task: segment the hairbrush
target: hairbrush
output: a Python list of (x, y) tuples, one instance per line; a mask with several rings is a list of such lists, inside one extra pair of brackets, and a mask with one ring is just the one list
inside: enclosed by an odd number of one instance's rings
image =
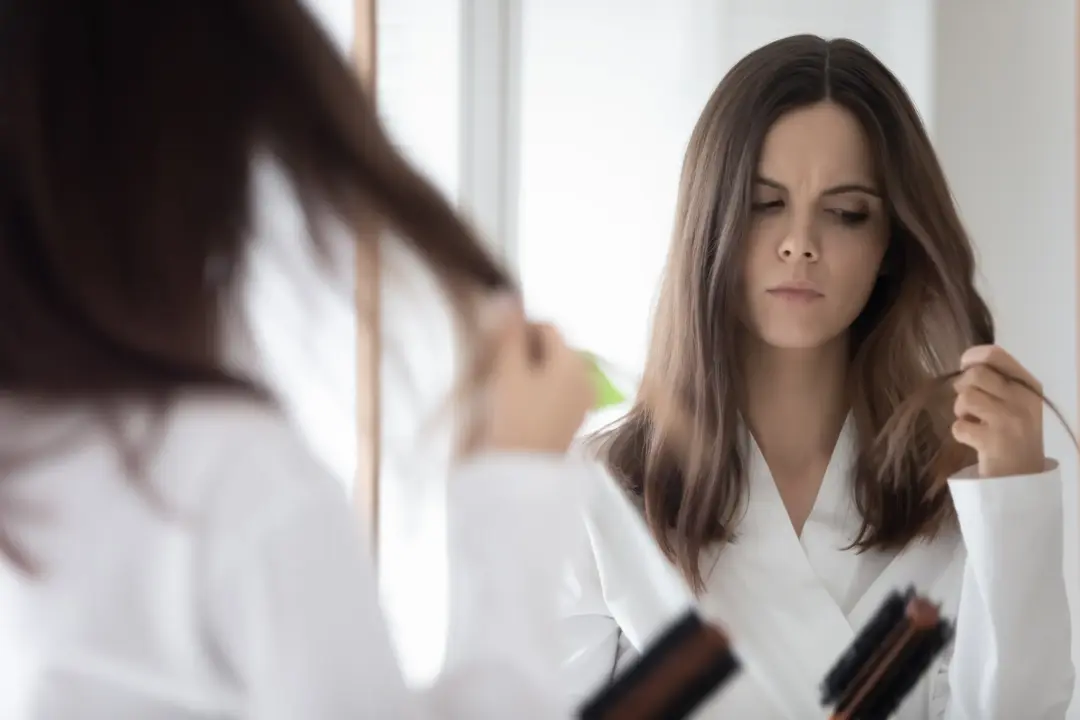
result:
[(953, 626), (941, 617), (938, 607), (909, 588), (905, 593), (895, 592), (890, 595), (830, 671), (822, 684), (822, 705), (832, 711), (831, 720), (886, 720), (897, 708), (953, 637)]
[(690, 610), (653, 642), (634, 664), (580, 708), (578, 717), (582, 720), (679, 720), (688, 716), (706, 699), (736, 675), (740, 665), (730, 646), (727, 636), (719, 629), (701, 620), (695, 611)]

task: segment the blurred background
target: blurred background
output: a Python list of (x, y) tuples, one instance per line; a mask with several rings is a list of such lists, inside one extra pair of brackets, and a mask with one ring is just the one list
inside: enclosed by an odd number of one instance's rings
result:
[[(771, 40), (798, 32), (849, 37), (869, 46), (905, 84), (928, 127), (979, 255), (982, 285), (997, 319), (1000, 341), (1043, 381), (1047, 393), (1077, 425), (1077, 0), (451, 0), (310, 0), (345, 49), (355, 44), (358, 29), (373, 41), (374, 82), (379, 110), (402, 148), (475, 223), (520, 277), (529, 312), (557, 323), (575, 345), (598, 353), (612, 364), (614, 379), (630, 392), (643, 363), (650, 311), (669, 239), (680, 163), (693, 124), (714, 86), (738, 57)], [(378, 550), (384, 599), (409, 676), (421, 684), (439, 669), (446, 621), (443, 486), (435, 467), (420, 467), (410, 448), (434, 423), (454, 371), (452, 334), (438, 294), (406, 256), (385, 254), (381, 261), (381, 354), (412, 362), (410, 371), (379, 374)], [(329, 404), (351, 403), (349, 392), (312, 401), (307, 429), (346, 483), (352, 483), (358, 449), (355, 431), (328, 426)], [(1067, 571), (1075, 608), (1079, 578), (1077, 458), (1065, 434), (1047, 420), (1048, 453), (1061, 460), (1067, 480)], [(424, 320), (404, 320), (404, 285), (427, 290), (408, 302), (424, 304)], [(352, 343), (341, 340), (341, 355), (351, 362)], [(618, 414), (617, 408), (592, 422), (600, 423)]]

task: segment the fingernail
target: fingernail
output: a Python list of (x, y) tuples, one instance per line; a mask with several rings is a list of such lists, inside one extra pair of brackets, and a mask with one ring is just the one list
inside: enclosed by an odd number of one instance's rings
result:
[(978, 362), (984, 352), (983, 348), (986, 346), (974, 346), (965, 350), (960, 359), (960, 365), (962, 369), (966, 369), (966, 367), (975, 362)]

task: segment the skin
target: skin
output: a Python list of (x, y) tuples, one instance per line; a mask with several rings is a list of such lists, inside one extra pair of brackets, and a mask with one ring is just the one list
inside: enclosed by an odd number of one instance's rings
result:
[[(871, 147), (858, 121), (840, 106), (825, 102), (790, 113), (776, 122), (767, 135), (761, 155), (753, 197), (753, 217), (744, 269), (748, 336), (748, 422), (776, 482), (796, 532), (800, 533), (812, 508), (849, 407), (845, 393), (849, 328), (865, 305), (881, 270), (888, 239), (888, 214), (874, 170)], [(1016, 360), (996, 346), (970, 348), (963, 360), (964, 374), (957, 380), (955, 438), (978, 451), (980, 477), (1032, 474), (1044, 471), (1041, 400), (1006, 376), (1038, 384)], [(801, 293), (784, 292), (783, 287), (793, 283), (807, 290)]]

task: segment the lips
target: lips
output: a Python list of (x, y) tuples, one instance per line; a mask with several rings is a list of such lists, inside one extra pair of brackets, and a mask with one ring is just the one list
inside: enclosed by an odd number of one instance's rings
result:
[(824, 294), (812, 286), (807, 284), (784, 284), (768, 290), (768, 294), (781, 298), (793, 301), (798, 301), (807, 302), (823, 298)]

